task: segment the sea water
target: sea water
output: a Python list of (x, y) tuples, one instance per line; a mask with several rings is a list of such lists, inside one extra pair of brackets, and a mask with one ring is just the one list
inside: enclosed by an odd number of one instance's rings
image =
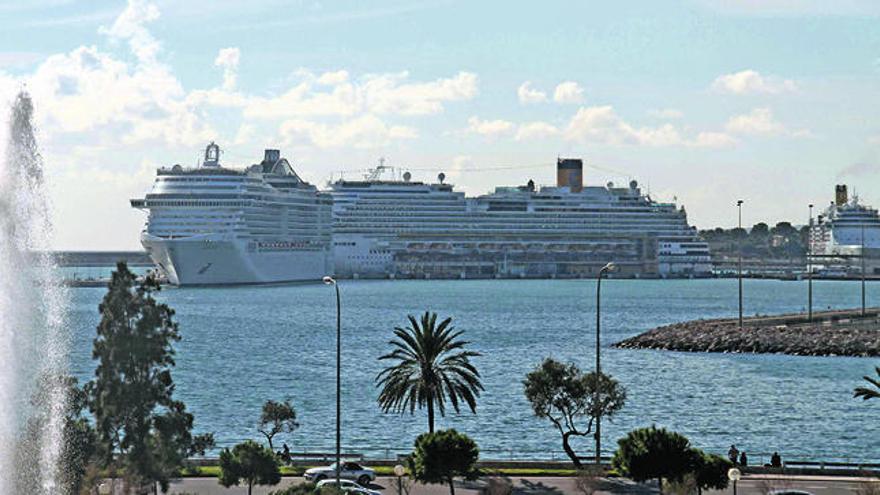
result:
[[(633, 428), (657, 424), (685, 434), (697, 447), (724, 454), (732, 443), (750, 454), (752, 462), (769, 462), (769, 454), (778, 450), (785, 460), (821, 459), (880, 462), (880, 401), (853, 399), (852, 392), (880, 361), (875, 358), (693, 353), (614, 349), (611, 344), (659, 325), (702, 318), (735, 317), (737, 313), (737, 280), (711, 279), (703, 280), (605, 280), (602, 289), (602, 367), (625, 386), (629, 397), (621, 413), (602, 425), (603, 451), (610, 455), (620, 437)], [(437, 428), (454, 428), (476, 438), (484, 458), (563, 458), (560, 435), (548, 421), (535, 418), (523, 393), (523, 377), (546, 357), (573, 362), (588, 372), (595, 364), (595, 280), (342, 281), (343, 445), (346, 451), (385, 457), (410, 451), (414, 437), (428, 429), (425, 410), (403, 415), (382, 413), (376, 401), (375, 377), (385, 365), (376, 358), (389, 351), (393, 327), (407, 325), (406, 315), (432, 311), (450, 317), (480, 356), (474, 359), (486, 387), (474, 415), (468, 411), (439, 418)], [(167, 288), (158, 296), (176, 310), (182, 338), (177, 347), (176, 394), (195, 415), (197, 430), (214, 432), (220, 446), (228, 446), (247, 438), (260, 440), (256, 425), (264, 400), (292, 398), (301, 426), (293, 435), (277, 437), (274, 444), (286, 443), (295, 451), (333, 452), (335, 425), (335, 298), (331, 286), (307, 285), (214, 288)], [(95, 366), (90, 356), (103, 289), (85, 288), (73, 291), (70, 315), (73, 337), (71, 364), (82, 381), (91, 377)], [(745, 315), (804, 311), (807, 294), (807, 281), (745, 280)], [(814, 283), (814, 309), (857, 307), (861, 303), (859, 282), (823, 281)], [(868, 302), (880, 305), (880, 284), (868, 283)], [(575, 444), (581, 455), (591, 455), (594, 443), (590, 436)]]

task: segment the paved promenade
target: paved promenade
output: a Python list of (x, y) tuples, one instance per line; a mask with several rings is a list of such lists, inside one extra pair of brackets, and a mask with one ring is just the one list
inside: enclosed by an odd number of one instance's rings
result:
[[(859, 478), (816, 476), (803, 476), (783, 477), (768, 475), (754, 475), (743, 478), (737, 485), (737, 495), (767, 495), (771, 490), (782, 489), (794, 489), (807, 491), (815, 495), (855, 495), (861, 485), (868, 478)], [(514, 494), (584, 494), (576, 490), (574, 477), (527, 477), (515, 476), (509, 478), (515, 487)], [(175, 494), (224, 495), (240, 495), (246, 493), (246, 487), (239, 486), (226, 489), (219, 485), (215, 478), (194, 478), (182, 480), (173, 484), (170, 493)], [(634, 483), (628, 480), (610, 479), (602, 479), (596, 495), (609, 494), (648, 495), (659, 493), (655, 483), (648, 485)], [(410, 489), (410, 495), (442, 495), (450, 493), (448, 486), (433, 485), (413, 485)], [(472, 482), (460, 482), (456, 484), (456, 495), (473, 495), (481, 493), (480, 489), (486, 485), (482, 480)], [(371, 487), (389, 495), (397, 495), (397, 483), (395, 478), (381, 477)], [(271, 491), (297, 483), (301, 483), (303, 478), (283, 478), (281, 484), (274, 487), (255, 487), (254, 495), (266, 495)], [(710, 495), (733, 495), (732, 486), (724, 491), (709, 491), (703, 493)]]

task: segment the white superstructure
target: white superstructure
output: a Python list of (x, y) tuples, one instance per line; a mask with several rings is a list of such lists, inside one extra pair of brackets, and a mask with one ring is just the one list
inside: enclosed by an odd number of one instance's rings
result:
[(263, 161), (241, 170), (222, 167), (219, 162), (219, 147), (212, 142), (206, 149), (204, 162), (197, 168), (184, 168), (179, 165), (159, 169), (152, 190), (143, 198), (131, 200), (131, 205), (149, 213), (141, 238), (143, 246), (164, 275), (175, 285), (248, 284), (319, 280), (332, 271), (331, 237), (332, 233), (331, 197), (302, 180), (277, 150), (266, 150)]
[(334, 259), (337, 274), (343, 276), (387, 276), (460, 278), (509, 277), (578, 277), (592, 275), (607, 262), (614, 261), (626, 276), (706, 276), (712, 272), (708, 244), (698, 238), (696, 230), (688, 224), (684, 209), (673, 204), (655, 202), (642, 193), (634, 181), (627, 187), (584, 187), (580, 184), (582, 161), (568, 159), (557, 162), (558, 186), (536, 189), (532, 180), (525, 186), (496, 188), (493, 193), (469, 199), (445, 182), (442, 173), (437, 183), (413, 182), (407, 173), (402, 180), (381, 180), (378, 172), (363, 180), (338, 180), (330, 185), (334, 200)]
[(837, 185), (836, 190), (835, 201), (828, 207), (813, 226), (810, 239), (814, 253), (831, 255), (836, 254), (853, 254), (859, 252), (862, 248), (869, 249), (880, 249), (880, 215), (876, 209), (866, 205), (861, 204), (857, 196), (848, 197), (846, 185)]

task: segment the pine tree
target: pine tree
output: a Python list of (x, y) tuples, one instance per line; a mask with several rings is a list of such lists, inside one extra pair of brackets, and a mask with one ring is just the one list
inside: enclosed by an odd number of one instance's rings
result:
[(108, 291), (99, 307), (101, 318), (93, 344), (93, 359), (98, 361), (94, 379), (88, 383), (89, 408), (94, 418), (100, 464), (114, 477), (122, 473), (128, 486), (137, 488), (158, 482), (163, 491), (167, 491), (169, 479), (179, 471), (188, 456), (212, 443), (211, 435), (192, 437), (193, 418), (181, 401), (174, 400), (171, 371), (175, 364), (173, 344), (180, 340), (177, 323), (173, 320), (174, 312), (168, 305), (156, 301), (153, 294), (161, 289), (158, 283), (151, 275), (139, 282), (124, 262), (119, 262), (109, 284)]

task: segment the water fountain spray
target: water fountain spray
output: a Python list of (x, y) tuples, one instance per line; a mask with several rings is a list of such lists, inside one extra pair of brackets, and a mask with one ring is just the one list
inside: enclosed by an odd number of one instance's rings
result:
[(34, 132), (32, 100), (26, 92), (17, 95), (9, 116), (9, 133), (5, 156), (0, 163), (0, 493), (61, 493), (59, 460), (63, 441), (63, 423), (66, 400), (64, 384), (56, 378), (66, 373), (67, 338), (63, 324), (66, 297), (49, 246), (52, 228), (43, 172), (43, 164)]

